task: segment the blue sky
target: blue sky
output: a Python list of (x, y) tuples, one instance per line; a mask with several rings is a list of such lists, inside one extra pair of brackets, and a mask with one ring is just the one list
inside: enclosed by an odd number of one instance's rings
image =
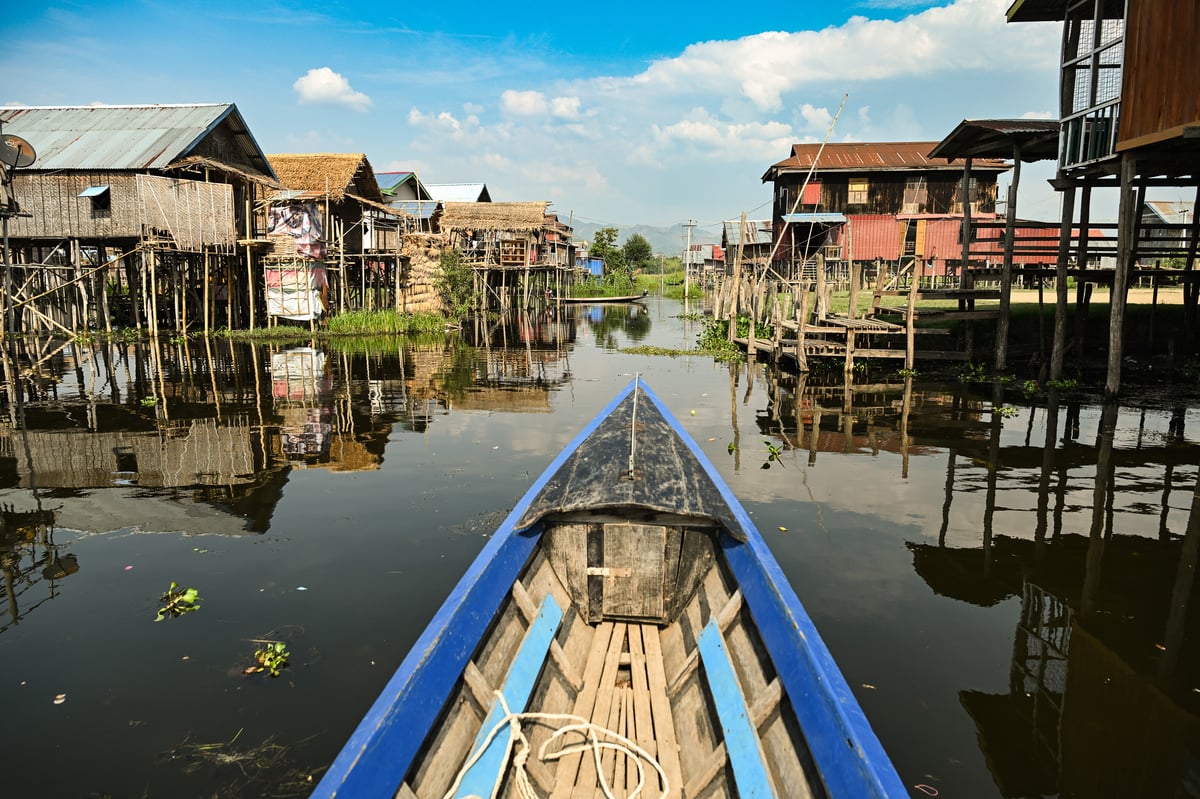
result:
[[(494, 200), (548, 200), (561, 216), (618, 225), (676, 225), (689, 218), (714, 227), (722, 219), (769, 216), (770, 187), (759, 180), (769, 165), (788, 156), (792, 142), (822, 141), (844, 96), (845, 106), (833, 129), (831, 141), (940, 140), (964, 118), (1056, 116), (1058, 25), (1005, 23), (1008, 0), (868, 0), (856, 3), (692, 3), (688, 4), (330, 3), (308, 5), (213, 2), (63, 2), (6, 9), (0, 104), (44, 105), (235, 102), (264, 152), (365, 152), (376, 171), (415, 170), (426, 183), (485, 181)], [(1045, 183), (1053, 169), (1028, 166), (1022, 175), (1021, 216), (1053, 218), (1059, 205)]]

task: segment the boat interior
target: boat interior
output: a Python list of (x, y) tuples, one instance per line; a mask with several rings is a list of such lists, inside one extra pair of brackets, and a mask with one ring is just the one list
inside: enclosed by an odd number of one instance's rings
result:
[[(555, 514), (541, 521), (541, 539), (465, 669), (439, 721), (427, 737), (397, 794), (402, 799), (456, 797), (675, 797), (695, 798), (781, 796), (800, 798), (826, 796), (792, 706), (724, 560), (719, 540), (724, 528), (701, 518), (616, 509)], [(519, 736), (505, 716), (521, 713)], [(613, 744), (590, 748), (588, 728), (597, 740)]]

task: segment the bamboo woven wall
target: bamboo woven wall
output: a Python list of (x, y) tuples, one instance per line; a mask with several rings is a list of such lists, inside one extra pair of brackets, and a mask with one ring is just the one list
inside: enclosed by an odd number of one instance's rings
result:
[[(31, 216), (12, 218), (9, 236), (16, 239), (141, 239), (153, 228), (169, 234), (181, 250), (198, 251), (202, 245), (218, 245), (231, 250), (236, 245), (236, 235), (232, 185), (175, 179), (125, 172), (87, 172), (58, 174), (18, 173), (13, 186), (21, 210)], [(108, 208), (96, 208), (91, 199), (79, 196), (84, 190), (96, 186), (108, 186)]]
[(140, 219), (147, 228), (167, 231), (180, 250), (199, 251), (204, 245), (221, 247), (230, 252), (236, 245), (236, 233), (232, 186), (228, 184), (176, 179), (137, 174), (136, 180), (140, 209)]
[[(14, 180), (14, 192), (22, 212), (31, 215), (14, 217), (10, 222), (10, 238), (62, 239), (67, 238), (100, 239), (140, 238), (142, 229), (135, 177), (132, 173), (108, 172), (87, 172), (56, 174), (22, 172), (18, 170)], [(109, 186), (109, 209), (94, 211), (92, 200), (77, 196), (90, 186)]]

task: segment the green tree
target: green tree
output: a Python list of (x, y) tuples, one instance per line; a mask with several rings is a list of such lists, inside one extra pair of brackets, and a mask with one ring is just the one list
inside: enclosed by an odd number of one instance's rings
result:
[(444, 249), (440, 256), (441, 273), (437, 281), (437, 289), (443, 301), (446, 315), (453, 319), (462, 321), (474, 311), (475, 301), (473, 272), (470, 267), (464, 263), (461, 252), (457, 249)]
[(589, 252), (590, 256), (602, 259), (604, 266), (603, 284), (605, 293), (612, 297), (632, 292), (634, 283), (631, 270), (621, 249), (616, 246), (618, 231), (614, 226), (597, 230)]
[(622, 248), (622, 253), (626, 262), (632, 270), (649, 270), (654, 264), (654, 258), (652, 246), (641, 234), (633, 233), (627, 240)]
[(588, 252), (591, 257), (599, 258), (603, 261), (605, 275), (629, 272), (623, 251), (615, 245), (619, 230), (614, 227), (599, 228)]

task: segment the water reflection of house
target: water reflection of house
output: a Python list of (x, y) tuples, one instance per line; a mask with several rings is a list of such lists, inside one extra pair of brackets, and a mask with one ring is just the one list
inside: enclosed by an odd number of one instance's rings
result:
[(78, 571), (80, 567), (75, 555), (66, 552), (55, 545), (53, 538), (55, 516), (54, 511), (40, 507), (20, 511), (6, 502), (0, 505), (0, 575), (3, 604), (0, 613), (0, 633), (19, 623), (22, 617), (57, 595), (56, 582)]
[[(1050, 795), (1100, 797), (1196, 796), (1188, 786), (1200, 786), (1200, 699), (1196, 699), (1194, 666), (1198, 626), (1172, 598), (1180, 578), (1191, 583), (1192, 572), (1178, 568), (1182, 541), (1115, 535), (1102, 542), (1078, 535), (1063, 535), (1046, 542), (999, 536), (977, 548), (954, 548), (909, 542), (916, 571), (936, 593), (986, 607), (1011, 597), (1021, 598), (1007, 693), (961, 692), (960, 701), (977, 726), (981, 748), (1001, 794), (1014, 797)], [(1098, 545), (1109, 562), (1098, 614), (1080, 613), (1094, 569), (1099, 569)]]
[(261, 464), (254, 451), (248, 418), (226, 419), (220, 426), (214, 419), (179, 420), (164, 431), (144, 432), (121, 430), (108, 432), (73, 429), (31, 430), (24, 433), (4, 433), (22, 439), (4, 448), (22, 453), (15, 459), (21, 487), (81, 489), (129, 485), (148, 487), (185, 487), (201, 485), (247, 485), (255, 482), (255, 471)]

